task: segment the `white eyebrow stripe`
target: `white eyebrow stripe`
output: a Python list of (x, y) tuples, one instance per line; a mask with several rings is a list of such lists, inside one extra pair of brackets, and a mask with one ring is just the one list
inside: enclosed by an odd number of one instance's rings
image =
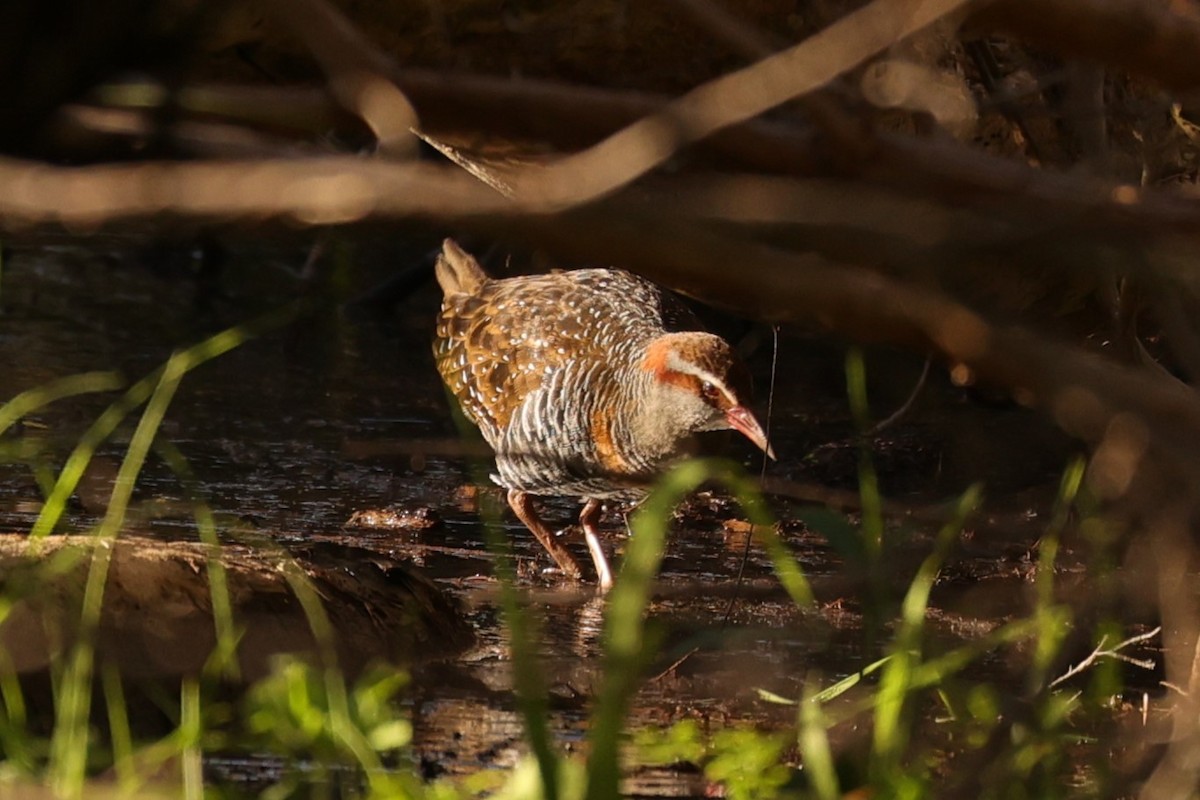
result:
[(669, 350), (666, 362), (668, 369), (679, 373), (692, 375), (704, 382), (712, 383), (732, 404), (736, 405), (740, 402), (723, 381), (707, 371), (702, 369), (693, 363), (679, 357), (675, 350)]

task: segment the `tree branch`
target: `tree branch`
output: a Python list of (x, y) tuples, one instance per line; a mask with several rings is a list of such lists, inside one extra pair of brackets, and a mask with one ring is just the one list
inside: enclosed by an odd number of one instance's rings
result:
[(324, 0), (261, 0), (280, 23), (290, 28), (319, 62), (327, 77), (330, 92), (340, 105), (363, 120), (372, 129), (381, 152), (407, 156), (416, 155), (416, 143), (409, 132), (418, 125), (415, 110), (401, 91), (387, 75), (394, 70), (391, 59), (380, 51), (339, 11)]

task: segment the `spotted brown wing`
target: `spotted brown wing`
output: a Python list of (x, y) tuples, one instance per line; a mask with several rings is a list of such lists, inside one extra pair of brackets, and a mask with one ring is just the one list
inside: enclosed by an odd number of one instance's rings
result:
[(439, 317), (434, 349), (439, 370), (468, 417), (477, 424), (493, 447), (527, 398), (548, 382), (549, 377), (568, 364), (607, 364), (636, 358), (646, 343), (664, 331), (699, 327), (693, 315), (680, 302), (643, 279), (619, 270), (595, 269), (488, 281), (473, 295), (457, 294), (447, 297)]

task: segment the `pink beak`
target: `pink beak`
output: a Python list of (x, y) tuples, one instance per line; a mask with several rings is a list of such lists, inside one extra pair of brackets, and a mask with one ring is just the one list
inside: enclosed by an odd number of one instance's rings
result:
[(770, 444), (762, 427), (751, 411), (745, 407), (739, 405), (726, 410), (726, 418), (730, 426), (741, 433), (764, 452), (770, 459), (775, 460), (776, 456)]

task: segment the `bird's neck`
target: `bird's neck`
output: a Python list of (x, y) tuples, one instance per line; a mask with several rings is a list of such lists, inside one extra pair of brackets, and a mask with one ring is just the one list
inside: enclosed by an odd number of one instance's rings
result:
[(639, 472), (656, 473), (690, 453), (692, 437), (686, 428), (675, 423), (679, 420), (671, 407), (669, 395), (657, 387), (651, 374), (644, 373), (624, 385), (627, 413), (619, 426), (619, 437), (628, 461), (635, 465)]

